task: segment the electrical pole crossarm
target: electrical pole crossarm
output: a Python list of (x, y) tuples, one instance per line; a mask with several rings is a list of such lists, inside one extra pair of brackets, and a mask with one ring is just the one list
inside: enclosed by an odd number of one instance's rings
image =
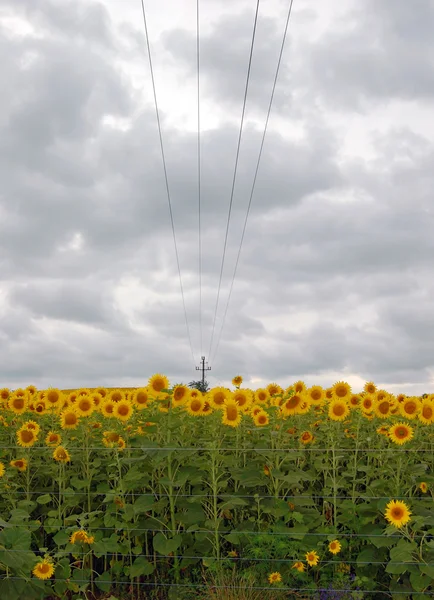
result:
[[(202, 371), (202, 383), (204, 386), (205, 378), (205, 371), (207, 371), (211, 370), (211, 367), (207, 366), (205, 368), (205, 356), (202, 356), (201, 359), (201, 366), (196, 366), (196, 370)], [(206, 363), (207, 365), (209, 364), (207, 363)]]

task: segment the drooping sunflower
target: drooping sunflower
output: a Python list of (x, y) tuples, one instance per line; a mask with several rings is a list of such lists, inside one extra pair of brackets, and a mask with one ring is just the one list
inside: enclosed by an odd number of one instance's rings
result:
[(126, 446), (126, 441), (121, 437), (120, 436), (117, 445), (117, 449), (120, 450), (124, 450)]
[(186, 411), (189, 415), (197, 417), (198, 416), (202, 416), (205, 403), (205, 399), (202, 397), (190, 398), (185, 402), (184, 406)]
[(213, 408), (218, 409), (222, 409), (226, 401), (232, 400), (232, 392), (224, 387), (215, 387), (210, 390), (207, 394), (206, 398)]
[(69, 540), (70, 544), (87, 543), (87, 544), (92, 543), (93, 543), (93, 536), (88, 536), (90, 535), (86, 532), (87, 531), (82, 529), (76, 531), (72, 533)]
[(22, 472), (26, 471), (28, 465), (28, 461), (27, 460), (23, 458), (24, 459), (19, 459), (13, 460), (10, 462), (10, 466), (17, 469)]
[(60, 434), (50, 431), (47, 435), (45, 439), (45, 442), (47, 446), (54, 447), (59, 446), (61, 443), (61, 438)]
[(334, 555), (338, 554), (341, 550), (342, 547), (340, 542), (338, 540), (334, 540), (330, 542), (328, 546), (329, 552), (330, 552)]
[(412, 396), (404, 399), (399, 405), (399, 411), (402, 417), (410, 419), (415, 419), (420, 411), (421, 403), (418, 397)]
[(300, 561), (296, 561), (291, 567), (291, 568), (296, 570), (299, 572), (303, 572), (305, 571), (305, 567), (304, 563)]
[(418, 486), (422, 493), (427, 493), (428, 490), (428, 486), (426, 482), (421, 482)]
[(380, 402), (385, 399), (387, 398), (388, 400), (390, 397), (390, 395), (386, 390), (380, 389), (381, 390), (377, 390), (377, 391), (375, 394), (376, 399)]
[(222, 418), (222, 423), (235, 428), (239, 426), (241, 422), (242, 416), (241, 410), (240, 410), (238, 405), (234, 400), (229, 400), (223, 405), (222, 410), (223, 411)]
[(4, 463), (0, 462), (0, 478), (4, 476), (5, 471), (5, 467)]
[(378, 418), (385, 419), (389, 417), (391, 410), (391, 408), (390, 403), (388, 398), (379, 399), (377, 398), (378, 399), (374, 402), (373, 409), (374, 413)]
[(71, 458), (69, 453), (68, 450), (63, 447), (59, 445), (54, 449), (53, 454), (53, 458), (57, 461), (66, 463), (71, 461)]
[(281, 411), (284, 416), (288, 416), (292, 415), (299, 414), (302, 403), (305, 401), (305, 395), (295, 394), (282, 402), (281, 407)]
[(149, 393), (147, 388), (140, 388), (135, 390), (132, 396), (132, 403), (137, 409), (142, 410), (148, 407), (150, 403)]
[(307, 389), (306, 393), (312, 405), (318, 406), (322, 404), (325, 400), (325, 390), (320, 386), (316, 385)]
[(261, 411), (252, 417), (256, 426), (259, 427), (265, 426), (269, 424), (269, 419), (268, 415), (265, 411)]
[(105, 431), (103, 434), (103, 439), (102, 437), (103, 444), (107, 447), (112, 447), (118, 443), (121, 435), (116, 432), (112, 431)]
[(62, 429), (74, 429), (78, 427), (79, 421), (79, 417), (75, 409), (70, 408), (66, 408), (61, 412), (60, 417), (60, 423)]
[(188, 401), (189, 396), (191, 395), (190, 390), (187, 386), (183, 385), (177, 385), (173, 388), (172, 401), (172, 406), (181, 406), (184, 402)]
[(77, 392), (73, 391), (75, 392), (70, 392), (67, 397), (68, 404), (75, 404), (76, 400), (77, 400), (78, 396)]
[(268, 575), (268, 582), (272, 585), (278, 583), (279, 583), (282, 581), (282, 577), (280, 573), (278, 572), (274, 572)]
[(421, 403), (420, 407), (420, 411), (417, 416), (420, 421), (424, 424), (428, 425), (434, 422), (434, 403), (429, 399), (424, 399)]
[(310, 551), (305, 554), (306, 563), (307, 562), (309, 566), (315, 566), (318, 564), (319, 560), (319, 555), (315, 552), (317, 551)]
[(414, 434), (414, 431), (412, 427), (406, 423), (402, 422), (392, 425), (389, 429), (389, 437), (395, 444), (402, 445), (412, 439)]
[(389, 430), (387, 426), (379, 426), (376, 431), (377, 433), (386, 437), (390, 436), (389, 435)]
[(151, 394), (158, 394), (164, 390), (169, 389), (169, 381), (167, 377), (161, 374), (155, 374), (150, 377), (148, 384), (148, 388)]
[(45, 400), (41, 399), (39, 399), (34, 406), (34, 412), (41, 416), (47, 412), (47, 408)]
[(351, 387), (347, 382), (339, 381), (332, 386), (333, 392), (334, 397), (335, 397), (341, 400), (348, 400), (351, 395)]
[(43, 558), (45, 559), (38, 561), (32, 571), (33, 575), (37, 578), (41, 580), (45, 580), (51, 578), (54, 573), (54, 566), (51, 559), (47, 558)]
[(232, 385), (238, 387), (242, 384), (243, 380), (242, 376), (240, 375), (236, 375), (232, 380)]
[(115, 404), (112, 400), (105, 398), (101, 406), (100, 413), (101, 411), (102, 415), (108, 418), (113, 418), (114, 416), (114, 412)]
[(411, 518), (411, 512), (409, 508), (403, 501), (399, 501), (391, 500), (386, 506), (385, 518), (389, 523), (397, 528), (401, 528), (409, 522)]
[(245, 389), (237, 389), (233, 394), (232, 399), (237, 403), (239, 407), (242, 412), (248, 412), (251, 408), (253, 397), (251, 390)]
[(328, 415), (331, 420), (338, 421), (344, 421), (350, 413), (350, 410), (346, 401), (341, 399), (335, 398), (330, 403), (328, 409)]
[(133, 408), (131, 403), (127, 400), (123, 400), (114, 404), (114, 417), (124, 422), (128, 421), (131, 417), (133, 413)]
[(300, 441), (305, 445), (306, 445), (312, 442), (314, 438), (313, 434), (309, 431), (304, 431), (300, 436)]
[(333, 397), (334, 393), (333, 388), (329, 388), (325, 389), (325, 395), (327, 400), (331, 400)]
[(256, 402), (260, 404), (265, 404), (267, 403), (270, 396), (269, 391), (265, 388), (258, 388), (254, 393), (255, 402)]
[(23, 430), (24, 429), (32, 430), (35, 434), (36, 435), (38, 435), (40, 431), (40, 425), (34, 421), (32, 420), (27, 420), (22, 426)]
[(37, 436), (34, 431), (24, 428), (22, 428), (17, 431), (16, 435), (17, 439), (17, 443), (22, 447), (30, 447), (34, 445), (37, 439)]
[(89, 394), (86, 396), (78, 396), (75, 405), (75, 409), (80, 417), (86, 417), (91, 415), (94, 411), (95, 406)]
[(15, 414), (21, 414), (25, 413), (28, 407), (28, 396), (26, 393), (23, 395), (17, 395), (17, 392), (15, 392), (9, 397), (8, 404), (8, 408)]
[(377, 386), (372, 382), (370, 381), (365, 383), (364, 388), (363, 388), (365, 392), (372, 395), (373, 393), (374, 395), (377, 390)]
[[(213, 409), (208, 401), (205, 398), (204, 402), (204, 405), (202, 411), (203, 416), (208, 416), (213, 413)], [(197, 397), (203, 397), (202, 395), (198, 396), (192, 396), (194, 395), (191, 396), (192, 398)]]

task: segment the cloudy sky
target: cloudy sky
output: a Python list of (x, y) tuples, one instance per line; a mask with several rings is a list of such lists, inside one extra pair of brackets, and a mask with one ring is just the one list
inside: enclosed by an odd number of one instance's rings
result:
[[(256, 4), (254, 0), (202, 0), (200, 14), (202, 154), (202, 348), (200, 339), (198, 221), (196, 23), (196, 0), (149, 0), (145, 2), (178, 251), (194, 360), (189, 344), (181, 296), (160, 148), (140, 0), (0, 0), (0, 56), (3, 84), (0, 99), (0, 386), (142, 385), (155, 372), (165, 372), (173, 382), (187, 382), (199, 375), (194, 369), (203, 352), (208, 360)], [(261, 0), (213, 347), (210, 384), (226, 384), (238, 372), (254, 387), (273, 381), (286, 385), (298, 379), (327, 385), (344, 378), (358, 390), (370, 378), (387, 389), (409, 393), (434, 392), (434, 168), (434, 0), (402, 0), (295, 0), (242, 252), (225, 321), (221, 328), (247, 208), (290, 0)]]

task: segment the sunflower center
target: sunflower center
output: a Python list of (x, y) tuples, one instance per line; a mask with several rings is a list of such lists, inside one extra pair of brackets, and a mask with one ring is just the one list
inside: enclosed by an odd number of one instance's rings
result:
[(190, 409), (194, 412), (200, 412), (201, 408), (202, 408), (202, 404), (199, 399), (193, 399), (190, 405)]
[(139, 392), (136, 396), (136, 402), (139, 404), (146, 404), (148, 399), (148, 395), (143, 392)]
[(266, 423), (267, 419), (266, 415), (259, 415), (258, 420), (259, 424), (263, 425), (264, 424)]
[(155, 379), (155, 380), (152, 385), (153, 389), (157, 392), (159, 392), (164, 389), (164, 386), (165, 382), (161, 379)]
[(333, 406), (333, 413), (337, 416), (342, 416), (345, 412), (345, 406), (342, 404), (335, 404), (337, 405)]
[(422, 412), (423, 417), (424, 417), (427, 419), (431, 419), (433, 414), (433, 409), (429, 406), (424, 406)]
[(383, 401), (385, 402), (381, 402), (378, 406), (378, 409), (381, 414), (385, 415), (389, 412), (390, 406), (388, 401)]
[(413, 414), (416, 412), (417, 408), (417, 407), (416, 403), (412, 402), (408, 402), (407, 404), (406, 402), (404, 409), (407, 414)]
[(129, 406), (125, 405), (120, 405), (118, 409), (118, 414), (122, 416), (127, 416), (129, 413)]
[(174, 399), (178, 401), (182, 400), (185, 394), (185, 390), (181, 388), (177, 388), (175, 391), (174, 395)]
[(217, 392), (214, 396), (214, 403), (218, 405), (223, 405), (225, 400), (225, 395), (221, 392)]
[(238, 416), (238, 412), (236, 407), (234, 406), (228, 406), (226, 410), (226, 415), (228, 420), (231, 421), (236, 421)]
[(407, 428), (403, 427), (398, 427), (395, 432), (396, 437), (403, 439), (408, 436), (408, 432)]
[(19, 410), (23, 408), (24, 406), (24, 398), (20, 397), (16, 397), (14, 400), (13, 404), (14, 408)]
[(404, 514), (402, 509), (398, 507), (396, 507), (392, 509), (391, 513), (394, 518), (398, 520), (398, 519), (402, 519), (402, 518)]
[(342, 386), (337, 386), (335, 390), (335, 394), (340, 398), (342, 398), (346, 396), (347, 395), (347, 391), (346, 387)]
[(247, 400), (246, 396), (242, 395), (236, 395), (235, 399), (239, 406), (243, 406), (246, 404)]
[(65, 424), (69, 425), (73, 425), (77, 423), (77, 417), (74, 413), (70, 412), (65, 415)]
[(34, 438), (34, 435), (32, 431), (27, 430), (23, 430), (20, 435), (22, 442), (26, 443), (30, 443)]
[(58, 401), (59, 397), (58, 393), (54, 391), (49, 391), (46, 397), (47, 401), (54, 404), (55, 403)]
[(50, 565), (47, 564), (47, 563), (43, 563), (39, 565), (38, 569), (40, 573), (44, 574), (48, 573), (50, 569)]
[(320, 399), (321, 397), (321, 392), (318, 390), (313, 390), (311, 393), (311, 398), (315, 401)]
[(365, 409), (367, 409), (371, 408), (372, 404), (372, 401), (370, 399), (366, 399), (363, 401), (363, 405)]

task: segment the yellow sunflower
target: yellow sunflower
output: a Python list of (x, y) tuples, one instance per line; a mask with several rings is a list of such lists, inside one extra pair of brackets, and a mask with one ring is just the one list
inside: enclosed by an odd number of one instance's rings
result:
[(421, 482), (418, 486), (422, 493), (427, 493), (428, 490), (428, 486), (426, 482)]
[(312, 405), (318, 406), (322, 404), (325, 400), (325, 390), (320, 386), (316, 385), (307, 389), (307, 390), (306, 394), (308, 398)]
[(47, 435), (45, 439), (45, 442), (47, 446), (54, 447), (59, 446), (61, 443), (61, 438), (60, 434), (50, 431)]
[(237, 403), (233, 400), (229, 400), (223, 405), (223, 409), (222, 422), (224, 424), (235, 428), (239, 426), (241, 422), (242, 417), (241, 412)]
[(132, 403), (137, 409), (142, 410), (148, 407), (150, 403), (149, 393), (147, 388), (140, 388), (135, 390), (132, 396)]
[(133, 413), (133, 408), (131, 404), (128, 400), (124, 400), (117, 402), (114, 406), (114, 417), (124, 422), (129, 420)]
[(61, 412), (60, 417), (61, 429), (74, 429), (78, 427), (79, 421), (79, 417), (75, 409), (67, 408)]
[(278, 384), (274, 383), (270, 383), (266, 388), (269, 393), (271, 397), (282, 393), (283, 391), (281, 387)]
[(85, 396), (78, 396), (75, 405), (75, 409), (80, 417), (86, 417), (91, 415), (94, 411), (95, 406), (93, 401), (89, 395)]
[(93, 404), (94, 410), (99, 410), (103, 401), (103, 396), (98, 392), (92, 391), (89, 395), (89, 397)]
[(385, 419), (390, 416), (391, 408), (390, 403), (388, 398), (383, 398), (379, 400), (377, 396), (377, 400), (374, 402), (373, 409), (374, 413), (378, 418)]
[(238, 387), (242, 384), (243, 380), (242, 376), (238, 375), (232, 379), (232, 385)]
[(434, 422), (434, 403), (429, 399), (423, 399), (420, 406), (420, 411), (417, 416), (420, 421), (424, 424), (428, 425)]
[(71, 458), (69, 452), (63, 447), (59, 445), (60, 446), (57, 446), (53, 452), (53, 458), (57, 461), (66, 463), (71, 461)]
[(346, 401), (341, 399), (335, 398), (330, 403), (328, 409), (328, 414), (329, 418), (335, 421), (344, 421), (350, 413), (350, 410)]
[(102, 398), (105, 398), (107, 394), (107, 389), (103, 387), (99, 387), (94, 390), (94, 391), (102, 396)]
[(233, 394), (232, 399), (237, 403), (239, 407), (242, 412), (248, 412), (252, 404), (253, 399), (251, 390), (245, 389), (237, 389)]
[(309, 566), (315, 566), (317, 565), (319, 561), (319, 557), (316, 551), (310, 551), (306, 553), (305, 558)]
[(412, 439), (414, 434), (414, 431), (412, 427), (406, 423), (402, 422), (392, 425), (389, 429), (389, 437), (395, 444), (402, 445)]
[(370, 414), (373, 410), (374, 406), (374, 400), (375, 400), (373, 396), (367, 394), (365, 395), (364, 395), (361, 402), (360, 407), (363, 413), (366, 415)]
[(224, 387), (215, 387), (210, 390), (207, 394), (206, 399), (214, 409), (222, 409), (226, 401), (232, 400), (232, 392)]
[(31, 430), (36, 434), (34, 435), (38, 435), (40, 431), (40, 425), (34, 421), (32, 420), (28, 420), (22, 425), (22, 429), (26, 429)]
[(4, 402), (6, 402), (9, 398), (10, 394), (10, 390), (7, 388), (3, 388), (1, 389), (0, 390), (0, 400)]
[(148, 386), (150, 393), (154, 394), (158, 394), (164, 390), (168, 390), (170, 385), (167, 377), (161, 374), (155, 374), (149, 379)]
[(333, 540), (335, 541), (331, 541), (328, 546), (329, 552), (330, 552), (335, 555), (339, 553), (340, 552), (342, 547), (340, 542), (337, 540)]
[(282, 402), (281, 407), (281, 411), (284, 416), (288, 416), (292, 415), (299, 414), (302, 405), (305, 400), (305, 395), (295, 394)]
[(267, 403), (270, 396), (269, 391), (265, 388), (258, 388), (254, 393), (255, 402), (256, 402), (260, 404), (265, 404)]
[(188, 401), (188, 399), (191, 395), (190, 390), (187, 386), (183, 385), (177, 385), (173, 388), (172, 399), (172, 406), (179, 406)]
[(44, 398), (47, 408), (50, 409), (57, 407), (60, 403), (62, 399), (62, 395), (61, 391), (55, 388), (51, 388), (51, 389), (46, 390), (46, 394)]
[(125, 392), (119, 389), (115, 389), (109, 391), (106, 397), (107, 399), (113, 401), (111, 402), (116, 403), (125, 400)]
[(304, 563), (300, 561), (295, 561), (291, 568), (296, 570), (299, 572), (303, 572), (305, 571), (305, 567)]
[(45, 558), (42, 560), (38, 561), (34, 568), (33, 568), (32, 572), (35, 577), (39, 579), (44, 580), (51, 578), (54, 573), (54, 567), (52, 562), (50, 558)]
[(398, 501), (392, 500), (386, 506), (385, 518), (389, 523), (397, 528), (400, 528), (405, 525), (410, 521), (411, 517), (411, 512), (406, 504), (402, 501)]
[(88, 532), (87, 534), (86, 530), (81, 529), (76, 531), (71, 534), (69, 542), (73, 545), (75, 544), (82, 543), (90, 543), (89, 540), (93, 538), (93, 535), (90, 539)]
[(27, 394), (23, 395), (17, 395), (17, 391), (11, 395), (8, 401), (8, 406), (9, 410), (16, 414), (22, 414), (27, 411), (28, 405), (28, 398)]
[[(206, 416), (210, 415), (213, 411), (213, 409), (210, 404), (206, 399), (204, 402), (204, 405), (202, 410), (202, 414), (205, 416)], [(193, 396), (193, 394), (192, 393), (192, 398), (196, 397), (203, 397), (202, 395), (198, 396)]]
[(306, 445), (312, 442), (314, 438), (314, 437), (310, 431), (304, 431), (300, 436), (300, 441), (305, 445)]
[(115, 402), (109, 399), (104, 399), (103, 403), (102, 403), (100, 411), (102, 415), (108, 418), (113, 418), (114, 414)]
[(265, 426), (269, 424), (269, 419), (268, 414), (264, 411), (260, 411), (260, 412), (256, 414), (253, 418), (254, 422), (257, 427), (260, 427)]
[(17, 443), (22, 447), (30, 447), (34, 445), (37, 440), (37, 436), (34, 431), (25, 428), (21, 428), (16, 432), (17, 439)]
[(10, 462), (10, 466), (17, 469), (22, 472), (26, 471), (28, 465), (28, 461), (25, 459), (15, 459), (17, 460), (13, 460)]
[(204, 408), (205, 403), (205, 399), (202, 397), (197, 397), (195, 398), (189, 398), (186, 402), (184, 406), (187, 413), (192, 416), (202, 416)]
[(271, 585), (278, 583), (279, 583), (282, 581), (282, 577), (280, 573), (278, 572), (273, 572), (268, 576), (268, 580)]
[(350, 398), (352, 391), (351, 393), (351, 388), (349, 384), (345, 382), (341, 381), (337, 381), (332, 387), (333, 391), (334, 398), (335, 397), (341, 400), (347, 400)]
[(410, 419), (415, 419), (420, 411), (421, 403), (418, 397), (412, 396), (413, 397), (408, 397), (403, 400), (399, 405), (399, 411), (402, 417)]
[(372, 395), (373, 393), (374, 395), (377, 390), (377, 389), (376, 385), (373, 382), (369, 381), (371, 382), (366, 382), (364, 386), (364, 391), (369, 394)]
[(30, 396), (35, 396), (37, 392), (37, 388), (33, 385), (30, 385), (26, 387), (26, 390)]
[(291, 387), (294, 389), (294, 393), (298, 394), (302, 394), (307, 391), (306, 390), (307, 388), (305, 382), (301, 380), (296, 381)]
[(348, 402), (350, 408), (354, 410), (360, 408), (362, 397), (358, 394), (352, 394), (349, 399)]

